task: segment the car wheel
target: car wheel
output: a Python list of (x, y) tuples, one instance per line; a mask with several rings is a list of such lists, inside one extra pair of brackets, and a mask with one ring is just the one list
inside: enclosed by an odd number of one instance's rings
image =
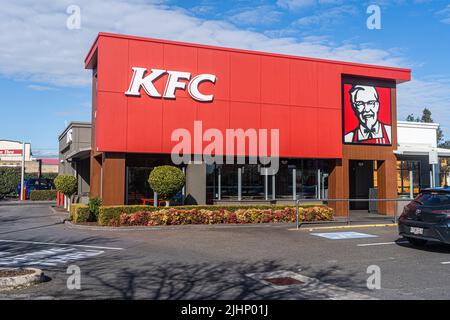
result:
[(426, 245), (427, 241), (427, 240), (412, 238), (408, 238), (406, 239), (410, 242), (409, 243), (415, 246), (422, 246)]

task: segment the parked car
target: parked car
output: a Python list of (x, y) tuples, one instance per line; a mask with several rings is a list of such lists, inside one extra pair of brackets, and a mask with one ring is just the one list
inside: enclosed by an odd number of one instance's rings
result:
[(443, 188), (423, 189), (418, 196), (405, 207), (398, 221), (399, 234), (408, 240), (412, 244), (418, 246), (424, 245), (429, 241), (435, 241), (443, 243), (450, 244), (450, 187)]
[[(27, 200), (30, 196), (30, 192), (33, 190), (50, 190), (55, 188), (52, 179), (40, 178), (41, 179), (35, 178), (29, 178), (24, 180), (25, 194)], [(20, 181), (16, 188), (16, 192), (19, 197), (20, 197), (21, 193), (21, 186)]]

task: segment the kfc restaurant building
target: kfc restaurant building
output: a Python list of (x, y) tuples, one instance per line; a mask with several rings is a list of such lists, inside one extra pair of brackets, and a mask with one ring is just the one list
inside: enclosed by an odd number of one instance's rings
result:
[[(182, 194), (187, 203), (212, 203), (232, 201), (288, 201), (305, 198), (367, 198), (370, 188), (377, 187), (379, 198), (397, 198), (397, 160), (394, 152), (397, 147), (396, 97), (397, 85), (410, 80), (411, 70), (258, 52), (111, 34), (100, 33), (86, 57), (85, 67), (92, 70), (92, 109), (91, 196), (100, 196), (105, 204), (140, 203), (140, 199), (154, 197), (146, 181), (152, 168), (159, 165), (172, 164), (171, 154), (178, 153), (189, 156), (190, 160), (178, 165), (185, 170), (187, 182)], [(268, 136), (268, 155), (272, 155), (278, 141), (278, 171), (273, 177), (261, 174), (267, 164), (250, 162), (258, 155), (258, 149), (247, 145), (242, 149), (227, 139), (227, 129), (240, 129), (248, 133), (253, 130), (258, 134), (266, 129)], [(234, 163), (209, 163), (201, 157), (206, 152), (235, 159)], [(389, 213), (391, 204), (379, 203), (380, 213)], [(181, 141), (192, 147), (181, 152), (179, 146)], [(339, 213), (347, 208), (342, 202), (337, 208)], [(189, 133), (189, 139), (181, 139), (181, 133)], [(279, 140), (271, 140), (277, 131)], [(238, 159), (245, 160), (244, 164), (236, 163)], [(219, 133), (224, 139), (217, 139)]]

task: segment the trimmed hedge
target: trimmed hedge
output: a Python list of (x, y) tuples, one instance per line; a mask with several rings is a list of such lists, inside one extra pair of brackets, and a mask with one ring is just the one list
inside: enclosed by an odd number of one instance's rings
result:
[(95, 221), (94, 217), (91, 213), (88, 206), (84, 204), (72, 204), (70, 208), (70, 214), (69, 219), (74, 222), (77, 223), (84, 222)]
[[(168, 208), (138, 205), (139, 206), (105, 206), (100, 208), (99, 212), (98, 223), (102, 225), (136, 225), (134, 221), (141, 221), (144, 225), (175, 224), (198, 224), (229, 223), (252, 223), (275, 222), (294, 222), (296, 219), (296, 211), (295, 206), (290, 205), (251, 205), (229, 206), (180, 206)], [(334, 210), (325, 206), (307, 205), (299, 208), (299, 213), (301, 221), (308, 221), (333, 220)]]
[(56, 200), (56, 190), (31, 190), (30, 193), (30, 200), (33, 201), (51, 201)]

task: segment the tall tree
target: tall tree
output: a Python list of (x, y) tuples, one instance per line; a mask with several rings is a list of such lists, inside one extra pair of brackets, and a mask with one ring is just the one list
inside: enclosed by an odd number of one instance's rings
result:
[(438, 145), (438, 147), (448, 149), (450, 149), (450, 140), (447, 140), (443, 142)]
[(409, 122), (415, 122), (416, 120), (414, 117), (414, 115), (412, 113), (408, 115), (405, 120)]
[(424, 108), (422, 112), (422, 114), (420, 122), (428, 123), (432, 123), (434, 122), (431, 116), (432, 113), (431, 112), (428, 108)]
[[(406, 118), (406, 121), (413, 122), (434, 123), (433, 119), (432, 118), (432, 112), (427, 108), (422, 109), (422, 114), (421, 118), (417, 117), (415, 118), (413, 113), (409, 114)], [(436, 132), (437, 136), (437, 144), (439, 147), (448, 148), (447, 142), (449, 142), (450, 144), (450, 141), (444, 141), (444, 135), (442, 130), (439, 125)]]

